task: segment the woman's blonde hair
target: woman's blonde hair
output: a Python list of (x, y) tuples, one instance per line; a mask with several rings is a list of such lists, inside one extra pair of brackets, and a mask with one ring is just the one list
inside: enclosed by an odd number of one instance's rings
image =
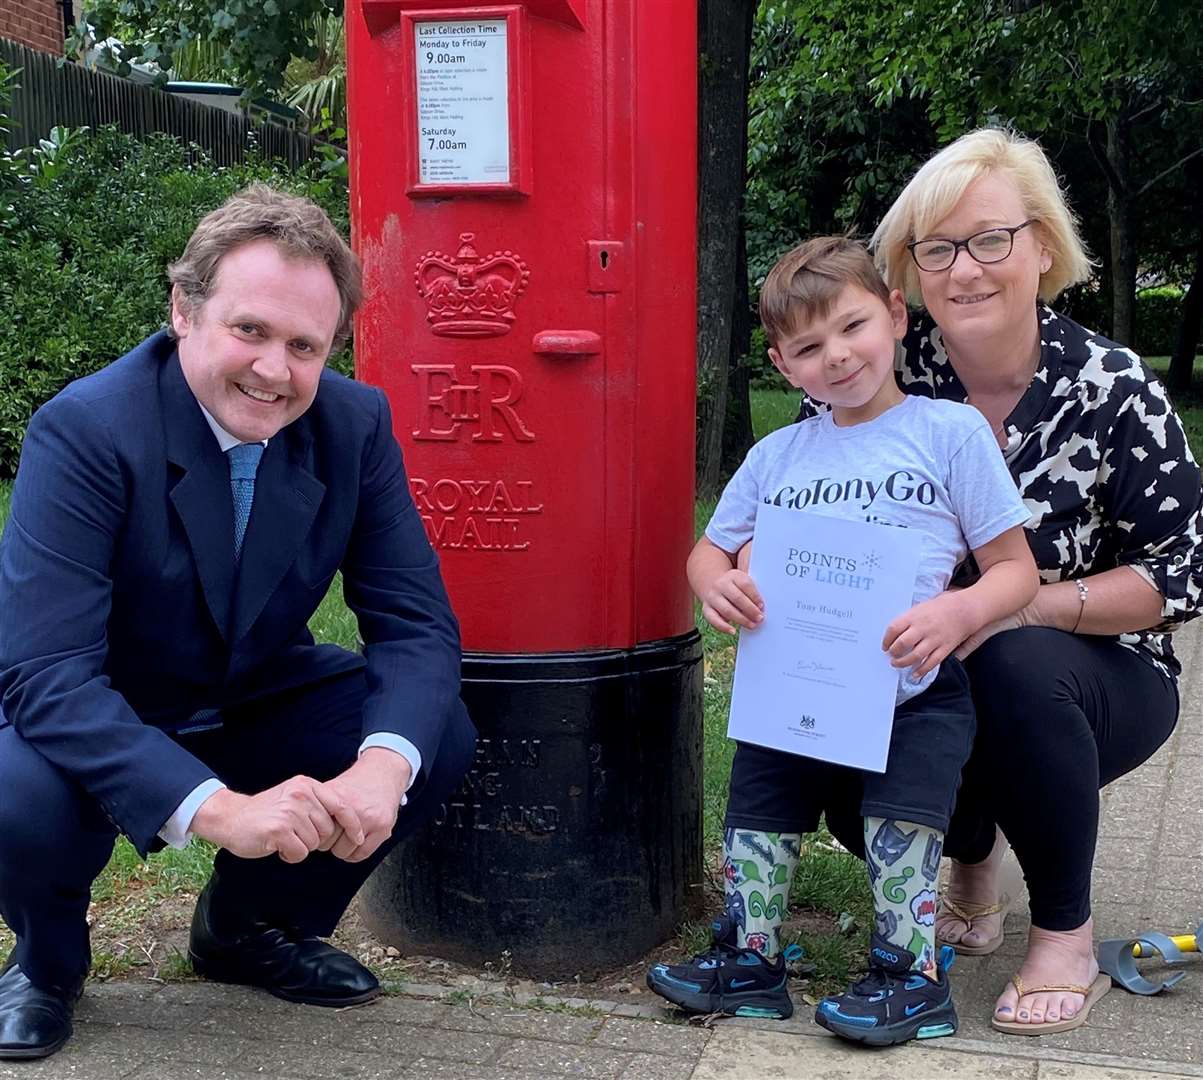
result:
[(998, 174), (1014, 183), (1024, 208), (1024, 216), (1038, 220), (1041, 240), (1051, 255), (1051, 268), (1040, 276), (1038, 298), (1050, 302), (1069, 286), (1089, 279), (1092, 262), (1079, 235), (1076, 218), (1066, 202), (1064, 191), (1040, 144), (1008, 130), (990, 128), (971, 131), (937, 153), (919, 168), (885, 215), (870, 241), (888, 287), (900, 289), (910, 303), (922, 306), (918, 272), (906, 244), (925, 235), (938, 222), (949, 214), (972, 183), (988, 173)]

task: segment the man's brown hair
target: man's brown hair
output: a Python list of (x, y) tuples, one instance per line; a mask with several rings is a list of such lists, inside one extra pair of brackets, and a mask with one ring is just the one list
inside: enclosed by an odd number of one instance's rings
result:
[(876, 296), (888, 305), (890, 293), (864, 245), (846, 236), (820, 236), (798, 245), (780, 258), (766, 277), (759, 299), (759, 314), (770, 344), (776, 346), (779, 341), (797, 332), (803, 324), (826, 316), (835, 300), (847, 285), (857, 285)]
[(236, 193), (200, 221), (186, 245), (181, 258), (168, 266), (167, 275), (173, 286), (178, 286), (188, 309), (197, 310), (210, 296), (221, 259), (237, 247), (262, 239), (270, 239), (283, 257), (324, 262), (331, 274), (340, 297), (340, 318), (331, 349), (336, 349), (350, 332), (352, 318), (362, 299), (362, 279), (359, 261), (321, 208), (308, 198), (290, 195), (263, 184), (254, 184)]

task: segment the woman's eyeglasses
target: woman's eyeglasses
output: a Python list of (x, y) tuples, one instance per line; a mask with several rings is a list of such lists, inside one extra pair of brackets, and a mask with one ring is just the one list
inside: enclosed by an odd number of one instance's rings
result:
[(1013, 249), (1015, 234), (1039, 219), (1029, 219), (1014, 227), (1000, 227), (984, 230), (962, 240), (937, 238), (914, 241), (906, 245), (918, 269), (927, 272), (938, 272), (950, 268), (955, 261), (959, 250), (964, 249), (979, 263), (987, 264), (1000, 262), (1008, 258)]

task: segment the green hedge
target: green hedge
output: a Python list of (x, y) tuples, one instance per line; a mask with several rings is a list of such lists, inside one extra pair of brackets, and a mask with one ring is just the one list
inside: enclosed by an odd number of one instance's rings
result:
[[(1178, 286), (1168, 285), (1146, 288), (1138, 291), (1135, 298), (1135, 341), (1132, 348), (1142, 357), (1163, 356), (1171, 354), (1176, 344), (1185, 292)], [(1111, 320), (1111, 294), (1094, 285), (1074, 287), (1057, 300), (1055, 308), (1091, 329), (1108, 334)]]
[(1135, 331), (1137, 351), (1143, 356), (1166, 356), (1172, 354), (1177, 344), (1185, 292), (1177, 286), (1161, 286), (1141, 290), (1136, 294)]
[[(345, 234), (348, 214), (345, 185), (315, 168), (311, 174), (296, 175), (264, 162), (218, 169), (197, 149), (165, 135), (141, 141), (111, 129), (73, 133), (60, 145), (0, 172), (0, 374), (0, 478), (14, 475), (26, 425), (33, 412), (67, 383), (107, 364), (164, 324), (168, 291), (164, 267), (179, 254), (199, 218), (240, 188), (258, 179), (317, 199)], [(349, 370), (351, 353), (348, 348), (332, 362), (342, 370)]]

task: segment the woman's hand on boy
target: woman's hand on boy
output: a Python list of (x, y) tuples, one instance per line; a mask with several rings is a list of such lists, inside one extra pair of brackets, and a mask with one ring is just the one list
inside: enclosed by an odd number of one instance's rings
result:
[(764, 601), (751, 577), (743, 571), (733, 568), (718, 576), (699, 594), (704, 617), (710, 625), (725, 633), (734, 634), (737, 626), (747, 629), (754, 629), (763, 619)]
[(915, 679), (923, 677), (951, 654), (974, 630), (974, 621), (964, 590), (943, 593), (914, 606), (890, 623), (883, 638), (882, 647), (889, 653), (892, 666), (903, 669), (912, 668)]

